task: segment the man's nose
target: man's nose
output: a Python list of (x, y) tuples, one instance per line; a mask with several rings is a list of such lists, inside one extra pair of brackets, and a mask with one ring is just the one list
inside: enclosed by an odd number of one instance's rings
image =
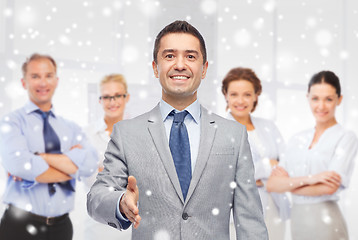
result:
[(179, 70), (184, 70), (186, 67), (185, 58), (182, 56), (178, 56), (176, 60), (175, 67), (175, 69), (181, 71)]
[(47, 84), (48, 83), (48, 79), (44, 76), (45, 77), (41, 77), (40, 80), (40, 85), (43, 86)]

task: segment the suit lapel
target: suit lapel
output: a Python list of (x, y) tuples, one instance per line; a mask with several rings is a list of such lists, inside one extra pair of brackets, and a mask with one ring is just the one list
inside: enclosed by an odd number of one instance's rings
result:
[(200, 142), (198, 154), (196, 163), (191, 181), (187, 195), (186, 202), (188, 202), (198, 183), (209, 158), (215, 135), (216, 131), (215, 125), (215, 121), (205, 108), (201, 107), (201, 117)]
[(184, 203), (183, 196), (178, 178), (173, 160), (170, 151), (169, 146), (166, 135), (165, 129), (160, 111), (159, 105), (157, 105), (150, 113), (148, 120), (148, 129), (151, 136), (158, 152), (160, 156), (161, 160), (172, 183), (180, 199)]

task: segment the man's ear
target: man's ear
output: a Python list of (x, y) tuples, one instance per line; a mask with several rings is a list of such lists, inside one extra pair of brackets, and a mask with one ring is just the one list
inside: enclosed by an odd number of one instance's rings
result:
[(208, 62), (207, 60), (203, 66), (202, 77), (200, 78), (204, 79), (206, 76), (207, 71), (208, 67)]
[(21, 81), (22, 85), (24, 89), (27, 89), (26, 82), (24, 78), (22, 78)]
[(152, 66), (154, 74), (156, 78), (159, 78), (158, 72), (157, 65), (153, 59), (152, 64)]

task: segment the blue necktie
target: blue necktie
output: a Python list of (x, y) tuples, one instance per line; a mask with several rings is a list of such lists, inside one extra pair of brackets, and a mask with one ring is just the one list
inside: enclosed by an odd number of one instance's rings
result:
[(184, 199), (185, 201), (191, 180), (191, 160), (190, 147), (187, 129), (184, 123), (184, 119), (188, 112), (186, 111), (175, 113), (174, 110), (169, 114), (174, 116), (174, 118), (170, 133), (169, 145), (174, 162)]
[[(35, 112), (41, 115), (43, 119), (44, 123), (43, 126), (43, 134), (45, 146), (45, 153), (60, 154), (61, 154), (61, 148), (60, 141), (57, 134), (51, 126), (49, 122), (49, 116), (52, 112), (44, 112), (38, 109)], [(64, 181), (66, 182), (62, 182), (58, 183), (62, 188), (71, 191), (75, 191), (70, 182), (71, 181)], [(52, 196), (56, 191), (56, 187), (55, 189), (54, 183), (48, 183), (48, 188), (50, 196)]]

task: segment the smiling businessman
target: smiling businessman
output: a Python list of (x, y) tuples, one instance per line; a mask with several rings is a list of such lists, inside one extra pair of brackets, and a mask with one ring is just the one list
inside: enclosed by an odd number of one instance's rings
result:
[(132, 240), (165, 238), (173, 240), (180, 239), (229, 239), (229, 227), (230, 213), (232, 210), (238, 239), (263, 240), (268, 239), (262, 213), (261, 204), (254, 178), (254, 170), (245, 126), (209, 113), (197, 100), (197, 91), (203, 78), (205, 78), (208, 66), (205, 43), (203, 38), (196, 28), (184, 21), (175, 21), (164, 28), (156, 38), (153, 54), (153, 70), (162, 87), (162, 98), (158, 105), (151, 111), (131, 120), (125, 120), (115, 125), (105, 154), (104, 169), (98, 176), (88, 195), (87, 202), (88, 213), (95, 219), (118, 229), (127, 229), (133, 222)]

